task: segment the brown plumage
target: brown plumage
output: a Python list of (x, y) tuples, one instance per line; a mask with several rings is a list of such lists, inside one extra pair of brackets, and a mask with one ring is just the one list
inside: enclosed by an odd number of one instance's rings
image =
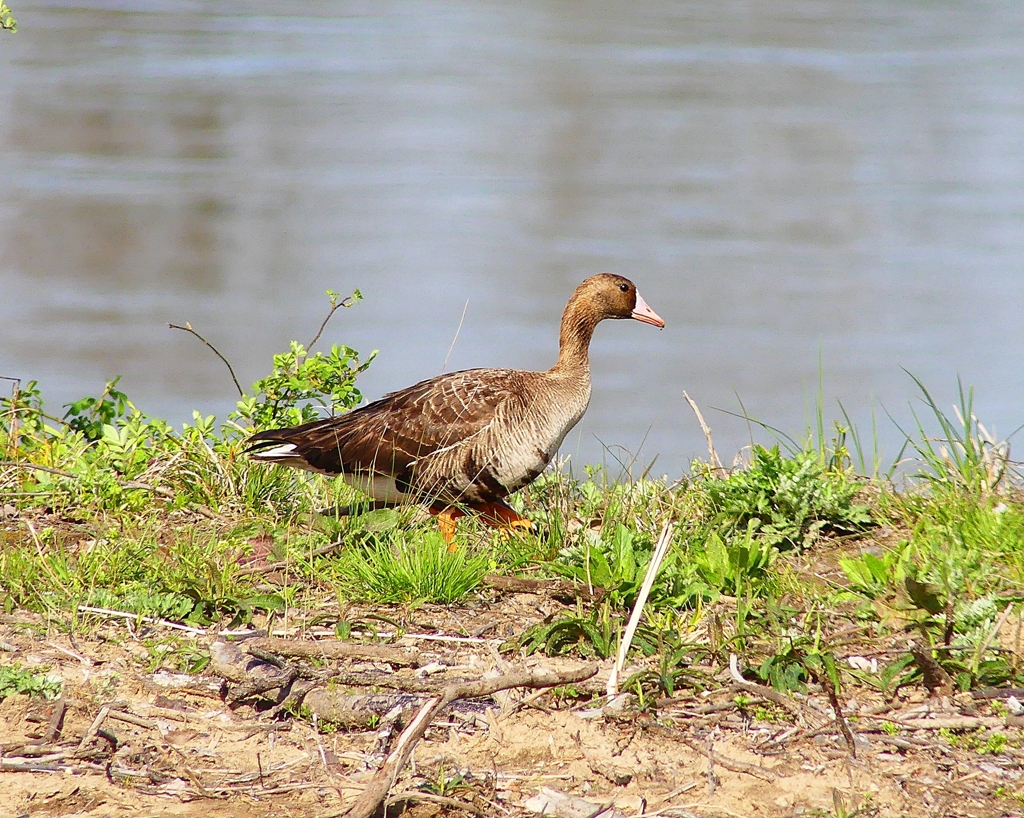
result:
[(494, 369), (467, 370), (433, 377), (338, 417), (314, 421), (290, 428), (267, 430), (251, 436), (249, 449), (254, 459), (339, 475), (380, 502), (424, 502), (437, 515), (446, 539), (451, 540), (458, 505), (483, 512), (488, 523), (512, 525), (523, 523), (503, 499), (533, 481), (549, 463), (567, 433), (581, 418), (589, 402), (591, 387), (588, 348), (595, 325), (605, 318), (632, 318), (661, 327), (665, 324), (647, 305), (627, 278), (602, 273), (583, 281), (572, 295), (562, 316), (558, 362), (547, 372)]

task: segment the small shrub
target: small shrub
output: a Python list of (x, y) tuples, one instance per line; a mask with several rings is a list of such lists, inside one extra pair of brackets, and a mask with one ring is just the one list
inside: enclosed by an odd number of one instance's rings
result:
[(790, 458), (784, 457), (777, 445), (769, 449), (755, 444), (751, 466), (720, 481), (709, 480), (706, 487), (712, 514), (728, 535), (755, 530), (760, 538), (782, 549), (807, 547), (822, 533), (854, 533), (872, 524), (868, 506), (853, 502), (860, 487), (843, 472), (829, 470), (816, 452), (803, 451)]

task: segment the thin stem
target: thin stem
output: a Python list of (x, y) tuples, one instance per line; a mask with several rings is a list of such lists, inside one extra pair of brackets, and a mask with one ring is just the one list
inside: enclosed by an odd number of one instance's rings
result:
[(327, 324), (338, 309), (351, 306), (357, 301), (353, 296), (349, 296), (339, 301), (333, 302), (330, 310), (320, 326), (316, 334), (312, 340), (306, 347), (306, 351), (311, 351), (313, 347), (320, 338)]
[(218, 356), (228, 368), (229, 372), (240, 397), (244, 397), (244, 392), (241, 387), (230, 363), (212, 344), (192, 328), (190, 323), (186, 322), (185, 326), (181, 326), (169, 323), (168, 328), (189, 332), (200, 340)]

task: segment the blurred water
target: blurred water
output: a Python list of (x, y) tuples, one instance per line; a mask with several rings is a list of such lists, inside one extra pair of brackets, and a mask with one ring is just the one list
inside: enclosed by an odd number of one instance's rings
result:
[(548, 367), (555, 358), (559, 314), (576, 282), (603, 269), (628, 274), (669, 325), (662, 333), (631, 321), (601, 325), (592, 350), (596, 390), (590, 411), (562, 449), (584, 463), (630, 457), (676, 476), (706, 448), (682, 393), (684, 389), (702, 406), (726, 460), (748, 441), (746, 424), (709, 407), (746, 411), (790, 433), (803, 432), (820, 384), (832, 417), (839, 397), (869, 439), (873, 404), (887, 458), (896, 456), (899, 436), (879, 405), (905, 423), (913, 385), (902, 366), (924, 380), (945, 405), (954, 397), (957, 373), (978, 389), (978, 414), (1004, 436), (1023, 422), (1024, 286), (1024, 5), (1007, 0), (978, 4), (833, 0), (753, 2), (300, 2), (18, 2), (19, 33), (0, 36), (0, 375), (40, 379), (53, 409), (116, 376), (142, 410), (181, 422), (195, 409), (222, 414), (233, 406), (233, 387), (221, 363), (196, 341), (165, 326), (189, 321), (231, 360), (244, 383), (256, 379), (291, 338), (308, 341), (327, 310), (323, 290), (363, 290), (366, 300), (332, 320), (324, 340), (382, 352), (361, 383), (370, 398), (441, 371), (465, 308), (465, 320), (446, 366)]

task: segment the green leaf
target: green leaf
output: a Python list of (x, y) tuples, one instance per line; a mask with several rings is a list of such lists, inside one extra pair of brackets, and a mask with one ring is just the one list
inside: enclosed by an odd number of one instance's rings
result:
[(931, 583), (919, 581), (913, 577), (908, 575), (904, 581), (905, 588), (911, 600), (917, 607), (935, 615), (942, 613), (945, 608), (945, 602), (943, 598), (941, 589)]

